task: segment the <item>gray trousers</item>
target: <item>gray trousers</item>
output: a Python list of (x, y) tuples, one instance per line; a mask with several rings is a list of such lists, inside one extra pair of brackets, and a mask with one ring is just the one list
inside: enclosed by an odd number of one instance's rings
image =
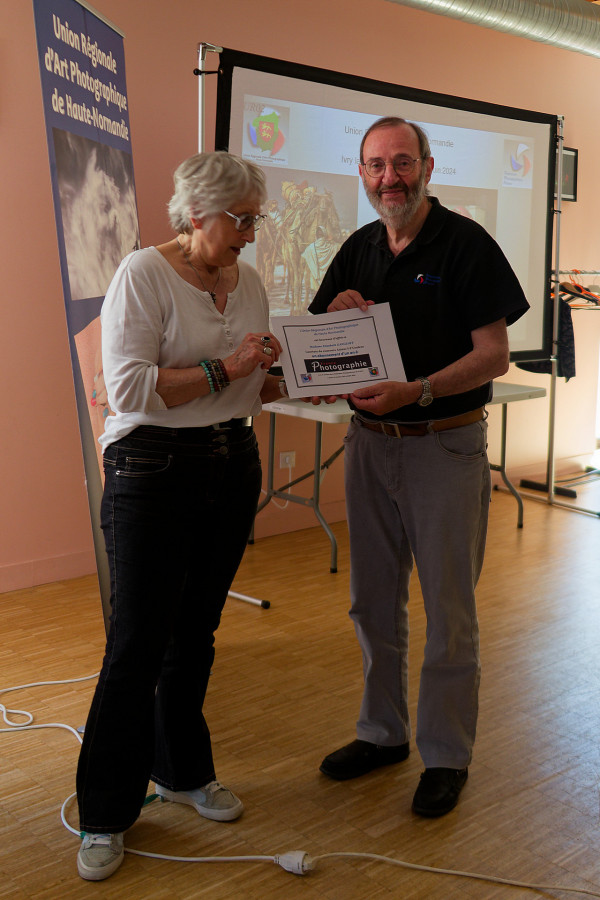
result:
[(479, 635), (474, 592), (483, 564), (491, 485), (486, 449), (486, 421), (424, 436), (391, 437), (371, 431), (352, 421), (345, 439), (345, 467), (346, 495), (351, 554), (351, 615), (363, 656), (364, 691), (356, 737), (381, 745), (394, 746), (408, 741), (411, 733), (408, 709), (408, 591), (414, 556), (423, 595), (428, 624), (418, 699), (416, 743), (425, 767), (463, 768), (470, 763), (476, 730), (480, 674)]

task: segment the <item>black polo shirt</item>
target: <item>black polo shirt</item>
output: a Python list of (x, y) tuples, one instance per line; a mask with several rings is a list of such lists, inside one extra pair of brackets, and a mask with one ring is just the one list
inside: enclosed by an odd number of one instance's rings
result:
[[(440, 205), (436, 197), (429, 197), (432, 206), (421, 230), (414, 240), (395, 258), (389, 248), (385, 226), (379, 221), (363, 226), (347, 239), (333, 260), (309, 309), (311, 313), (323, 313), (338, 293), (352, 288), (374, 303), (389, 302), (399, 347), (408, 381), (437, 372), (473, 350), (471, 335), (473, 330), (505, 318), (509, 326), (530, 308), (516, 276), (498, 244), (479, 224)], [(414, 403), (384, 415), (387, 421), (409, 422), (446, 418), (480, 407), (491, 400), (493, 385), (489, 382), (469, 392), (438, 398), (425, 408)]]

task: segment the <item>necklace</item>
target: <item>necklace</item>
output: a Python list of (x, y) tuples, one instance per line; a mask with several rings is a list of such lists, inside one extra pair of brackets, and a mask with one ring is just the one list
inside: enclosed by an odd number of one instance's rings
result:
[(186, 262), (195, 272), (202, 286), (203, 290), (211, 296), (213, 303), (216, 303), (216, 289), (220, 279), (221, 273), (221, 268), (218, 268), (217, 278), (212, 290), (210, 290), (206, 287), (198, 269), (191, 261), (187, 252), (183, 248), (177, 236), (176, 241), (181, 252)]

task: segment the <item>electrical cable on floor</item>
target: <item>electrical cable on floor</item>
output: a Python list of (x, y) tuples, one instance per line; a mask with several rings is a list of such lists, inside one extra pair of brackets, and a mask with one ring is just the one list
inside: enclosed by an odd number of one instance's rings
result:
[[(278, 503), (275, 499), (271, 498), (271, 502), (278, 508), (283, 510), (287, 508), (289, 504), (289, 500), (287, 500), (283, 503)], [(287, 489), (291, 486), (297, 482), (293, 481), (276, 490), (282, 492)], [(291, 479), (292, 466), (288, 464), (288, 474)], [(267, 490), (261, 488), (261, 494), (267, 494)]]
[[(600, 892), (587, 889), (560, 885), (528, 883), (489, 875), (416, 864), (381, 855), (364, 852), (333, 852), (312, 856), (304, 851), (291, 851), (275, 855), (196, 857), (181, 857), (150, 852), (125, 847), (125, 852), (134, 855), (167, 861), (192, 863), (259, 862), (273, 862), (289, 872), (299, 875), (305, 875), (317, 868), (319, 862), (329, 859), (353, 859), (368, 860), (390, 864), (399, 867), (422, 872), (477, 880), (540, 892), (563, 892), (600, 898)], [(34, 716), (27, 711), (9, 709), (0, 701), (0, 711), (4, 721), (9, 727), (0, 729), (0, 733), (48, 728), (59, 728), (67, 730), (74, 734), (80, 743), (82, 739), (77, 730), (66, 724), (56, 723), (33, 725)], [(21, 689), (50, 685), (60, 685), (80, 682), (97, 678), (99, 673), (81, 678), (56, 681), (37, 682), (8, 688), (0, 689), (0, 695)], [(65, 828), (79, 838), (82, 834), (68, 823), (66, 812), (69, 803), (77, 796), (74, 792), (63, 803), (61, 809), (61, 821)], [(18, 725), (10, 720), (9, 715), (25, 716), (26, 724)], [(157, 794), (151, 794), (146, 799), (144, 806), (159, 798)]]
[(596, 481), (600, 475), (600, 469), (589, 469), (573, 475), (555, 479), (555, 483), (560, 484), (573, 484), (575, 483), (580, 485), (588, 483), (592, 483)]
[[(31, 724), (34, 718), (32, 714), (26, 711), (7, 708), (4, 704), (0, 702), (0, 713), (5, 723), (11, 727), (0, 729), (0, 733), (5, 732), (50, 728), (56, 728), (68, 730), (81, 742), (80, 736), (76, 730), (70, 726), (62, 723), (48, 723), (41, 725), (35, 725)], [(35, 687), (76, 683), (98, 678), (99, 672), (92, 675), (74, 679), (60, 680), (37, 682), (15, 686), (8, 688), (0, 689), (0, 695), (10, 692)], [(16, 715), (24, 717), (26, 721), (20, 724), (13, 722), (8, 715)]]

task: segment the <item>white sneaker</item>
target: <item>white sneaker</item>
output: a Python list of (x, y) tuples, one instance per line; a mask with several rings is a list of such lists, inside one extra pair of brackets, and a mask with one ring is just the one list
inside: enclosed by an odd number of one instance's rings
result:
[(238, 818), (242, 814), (244, 807), (242, 801), (234, 795), (231, 791), (215, 780), (200, 788), (187, 791), (174, 792), (156, 783), (156, 793), (164, 800), (193, 806), (200, 815), (211, 820), (222, 821), (231, 821)]
[(83, 839), (77, 857), (77, 866), (79, 875), (86, 880), (95, 881), (106, 879), (118, 869), (124, 859), (123, 833), (103, 834), (83, 833)]

